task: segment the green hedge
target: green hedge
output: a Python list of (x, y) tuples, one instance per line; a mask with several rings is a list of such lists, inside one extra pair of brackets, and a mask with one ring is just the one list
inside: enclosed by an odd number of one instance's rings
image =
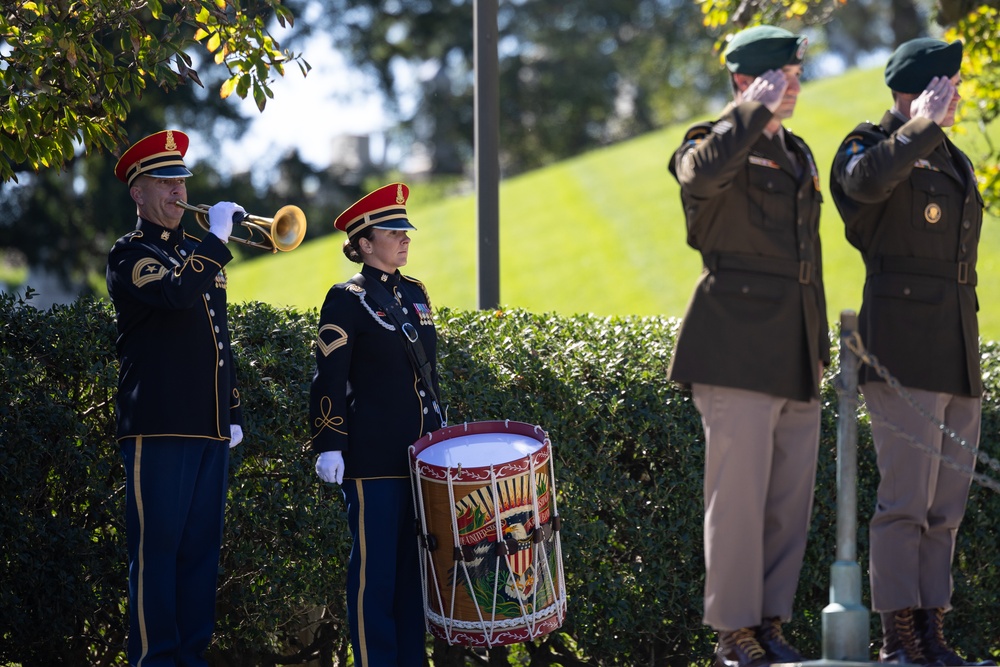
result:
[[(677, 323), (669, 319), (442, 310), (437, 313), (443, 393), (451, 422), (509, 419), (539, 424), (553, 441), (569, 611), (564, 627), (539, 641), (484, 653), (427, 642), (435, 667), (470, 664), (569, 665), (707, 665), (715, 636), (702, 625), (702, 432), (690, 395), (665, 380)], [(0, 551), (0, 665), (109, 665), (122, 663), (126, 624), (123, 471), (114, 437), (113, 400), (116, 377), (113, 312), (107, 302), (86, 300), (40, 312), (22, 300), (1, 296), (0, 381), (5, 398), (0, 404)], [(343, 586), (349, 542), (339, 489), (318, 483), (308, 451), (307, 402), (317, 315), (252, 303), (233, 306), (231, 318), (246, 409), (246, 441), (233, 451), (225, 541), (220, 576), (218, 628), (210, 656), (212, 665), (347, 664), (347, 633)], [(948, 616), (949, 633), (957, 645), (979, 657), (1000, 650), (1000, 565), (995, 553), (1000, 494), (974, 485), (956, 556), (954, 612)], [(829, 601), (829, 570), (835, 551), (837, 396), (833, 368), (824, 386), (824, 416), (813, 525), (793, 621), (785, 630), (809, 656), (820, 657), (822, 611)], [(867, 571), (867, 529), (877, 482), (868, 427), (862, 418), (859, 433), (858, 559)], [(1000, 457), (998, 391), (1000, 356), (992, 343), (983, 355), (988, 393), (984, 409), (982, 450)], [(872, 615), (872, 638), (880, 632)]]

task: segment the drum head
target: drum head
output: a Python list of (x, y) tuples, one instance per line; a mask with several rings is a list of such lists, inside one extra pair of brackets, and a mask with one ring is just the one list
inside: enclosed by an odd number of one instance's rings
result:
[(417, 460), (443, 468), (456, 467), (460, 466), (464, 468), (486, 467), (492, 464), (502, 464), (525, 458), (542, 447), (543, 443), (533, 438), (513, 433), (477, 433), (452, 438), (429, 446), (416, 455)]

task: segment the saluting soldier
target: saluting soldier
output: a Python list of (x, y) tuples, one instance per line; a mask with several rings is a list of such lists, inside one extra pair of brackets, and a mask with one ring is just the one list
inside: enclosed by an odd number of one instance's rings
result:
[(317, 473), (323, 481), (342, 485), (353, 542), (348, 565), (347, 604), (354, 663), (360, 667), (423, 667), (425, 658), (425, 625), (414, 507), (410, 478), (408, 448), (423, 435), (443, 426), (436, 363), (436, 335), (430, 300), (422, 283), (399, 272), (407, 264), (411, 229), (405, 206), (410, 191), (404, 183), (385, 185), (359, 200), (336, 219), (335, 227), (348, 235), (342, 249), (348, 258), (363, 265), (359, 274), (330, 288), (321, 311), (316, 349), (317, 369), (312, 383), (310, 415)]
[(720, 633), (714, 661), (718, 667), (756, 667), (773, 662), (800, 662), (803, 656), (783, 638), (782, 623), (790, 620), (810, 523), (820, 423), (819, 388), (824, 365), (830, 362), (819, 233), (820, 183), (812, 154), (806, 143), (783, 126), (793, 113), (799, 92), (806, 38), (774, 26), (757, 26), (737, 33), (723, 52), (735, 98), (716, 120), (692, 125), (668, 166), (680, 185), (690, 245), (701, 253), (704, 266), (680, 329), (668, 377), (691, 387), (706, 436), (704, 544), (706, 569), (704, 622)]
[[(976, 260), (984, 207), (971, 162), (943, 131), (955, 122), (963, 44), (921, 37), (900, 45), (886, 63), (885, 80), (894, 102), (878, 124), (862, 122), (843, 140), (832, 165), (831, 192), (845, 225), (847, 239), (863, 254), (867, 272), (859, 324), (862, 341), (923, 409), (958, 434), (968, 448), (952, 440), (865, 365), (861, 370), (860, 385), (870, 411), (880, 477), (875, 511), (870, 523), (870, 578), (873, 609), (881, 614), (884, 641), (878, 656), (881, 662), (948, 665), (991, 664), (967, 662), (951, 649), (942, 634), (943, 614), (951, 608), (951, 568), (957, 532), (965, 510), (972, 475), (941, 463), (942, 456), (972, 471), (979, 439), (982, 387), (980, 370)], [(909, 443), (906, 434), (938, 454), (932, 456)]]
[(201, 241), (187, 234), (180, 222), (184, 211), (175, 202), (186, 200), (185, 179), (192, 175), (182, 160), (190, 143), (186, 133), (168, 129), (139, 140), (121, 156), (114, 174), (127, 185), (138, 212), (136, 228), (116, 241), (108, 256), (107, 287), (117, 315), (117, 351), (120, 367), (116, 402), (117, 434), (126, 471), (126, 527), (129, 561), (128, 590), (129, 609), (128, 664), (143, 667), (207, 665), (204, 655), (214, 630), (216, 591), (228, 474), (229, 448), (242, 441), (242, 411), (228, 326), (225, 265), (233, 258), (226, 246), (233, 224), (233, 216), (244, 209), (227, 201), (209, 208), (210, 231)]

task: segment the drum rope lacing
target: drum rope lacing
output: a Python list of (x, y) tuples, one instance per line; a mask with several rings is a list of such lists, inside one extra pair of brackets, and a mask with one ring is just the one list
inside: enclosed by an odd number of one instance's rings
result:
[[(496, 619), (501, 556), (512, 581), (517, 581), (511, 562), (512, 553), (507, 553), (504, 548), (502, 517), (498, 507), (494, 515), (495, 529), (497, 538), (492, 609), (488, 632), (486, 620), (479, 605), (474, 605), (479, 623), (454, 618), (456, 602), (458, 570), (462, 570), (469, 590), (473, 590), (473, 583), (464, 558), (459, 562), (462, 547), (458, 540), (457, 514), (451, 511), (454, 562), (449, 610), (452, 617), (447, 619), (425, 604), (425, 613), (429, 623), (433, 622), (443, 628), (450, 645), (458, 638), (454, 630), (481, 631), (487, 648), (503, 639), (497, 635), (505, 631), (526, 629), (531, 639), (539, 636), (538, 624), (556, 617), (559, 625), (563, 622), (566, 610), (565, 579), (561, 566), (561, 542), (559, 534), (554, 474), (550, 471), (549, 490), (553, 530), (548, 532), (554, 545), (557, 562), (556, 577), (552, 576), (549, 552), (544, 540), (536, 540), (532, 553), (533, 571), (538, 571), (540, 558), (544, 563), (546, 574), (546, 594), (551, 593), (553, 603), (541, 609), (537, 609), (539, 585), (533, 586), (531, 604), (533, 611), (528, 614), (521, 589), (514, 584), (521, 616), (508, 619)], [(542, 435), (542, 449), (528, 456), (531, 490), (537, 489), (536, 460), (544, 452), (551, 467), (551, 442), (543, 429), (536, 425), (533, 430)], [(422, 531), (420, 545), (427, 549), (428, 527), (422, 509), (424, 505), (423, 486), (417, 482), (414, 486), (414, 500)], [(446, 470), (445, 478), (448, 482), (448, 498), (451, 508), (456, 506), (453, 482), (461, 478), (461, 466), (454, 475), (450, 465)], [(532, 511), (535, 521), (535, 530), (542, 530), (541, 514), (537, 496), (532, 491)], [(422, 587), (425, 601), (428, 600), (428, 557), (421, 560)], [(495, 466), (490, 464), (491, 495), (495, 500), (501, 498)], [(433, 585), (439, 609), (444, 609), (439, 582), (435, 575)], [(418, 460), (411, 446), (411, 457), (414, 462), (414, 472), (419, 476)], [(466, 421), (463, 430), (468, 432), (470, 424)], [(504, 427), (509, 430), (510, 420), (505, 420)], [(432, 434), (428, 434), (428, 443), (432, 440)], [(558, 585), (558, 590), (552, 587), (554, 582)]]

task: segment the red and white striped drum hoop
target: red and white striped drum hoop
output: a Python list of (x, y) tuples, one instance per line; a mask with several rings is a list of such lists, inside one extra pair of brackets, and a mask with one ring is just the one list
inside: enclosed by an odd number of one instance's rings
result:
[(492, 647), (532, 640), (561, 627), (567, 609), (551, 444), (546, 433), (538, 426), (508, 420), (475, 422), (449, 426), (425, 435), (410, 447), (411, 478), (418, 521), (424, 605), (428, 631), (451, 644)]

